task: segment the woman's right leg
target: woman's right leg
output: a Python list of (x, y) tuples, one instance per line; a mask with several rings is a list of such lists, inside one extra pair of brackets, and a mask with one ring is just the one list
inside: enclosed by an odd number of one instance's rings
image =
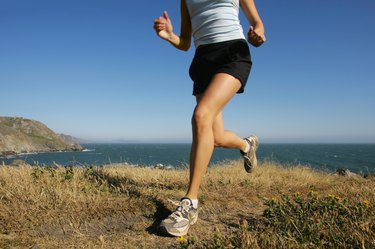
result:
[(188, 190), (186, 196), (191, 199), (197, 199), (200, 186), (203, 177), (205, 173), (215, 145), (214, 129), (213, 128), (217, 116), (224, 107), (237, 92), (241, 85), (240, 81), (236, 78), (226, 73), (218, 73), (213, 78), (209, 86), (206, 90), (205, 93), (197, 97), (197, 105), (194, 111), (192, 122), (193, 141), (191, 150), (190, 165), (190, 177)]

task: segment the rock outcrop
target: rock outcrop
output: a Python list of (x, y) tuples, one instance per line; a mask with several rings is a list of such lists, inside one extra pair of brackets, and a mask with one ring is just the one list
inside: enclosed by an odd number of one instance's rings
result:
[(68, 139), (62, 138), (62, 136), (55, 133), (45, 125), (38, 121), (16, 117), (0, 117), (0, 156), (23, 153), (38, 152), (65, 151), (76, 151), (83, 150), (79, 143), (71, 137)]

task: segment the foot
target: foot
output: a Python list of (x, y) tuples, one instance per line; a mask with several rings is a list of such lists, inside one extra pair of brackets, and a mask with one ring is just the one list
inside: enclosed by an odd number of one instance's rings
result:
[(184, 236), (187, 234), (190, 226), (197, 222), (198, 216), (198, 209), (194, 208), (190, 199), (185, 197), (180, 200), (182, 201), (172, 201), (177, 207), (175, 212), (174, 212), (161, 222), (160, 226), (170, 235), (175, 236)]
[(250, 173), (254, 170), (253, 169), (257, 167), (257, 164), (256, 151), (259, 145), (259, 141), (257, 137), (258, 136), (252, 135), (244, 139), (248, 144), (249, 142), (250, 147), (249, 151), (246, 153), (242, 151), (240, 151), (244, 159), (244, 167), (246, 171), (246, 172)]

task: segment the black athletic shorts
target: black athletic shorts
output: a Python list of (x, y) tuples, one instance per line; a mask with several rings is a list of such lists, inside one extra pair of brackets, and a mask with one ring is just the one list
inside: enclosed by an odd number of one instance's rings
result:
[(234, 40), (211, 44), (201, 45), (197, 48), (192, 62), (189, 69), (189, 74), (194, 83), (193, 91), (193, 95), (202, 94), (206, 90), (215, 74), (220, 73), (226, 73), (240, 80), (241, 86), (237, 93), (243, 93), (252, 65), (251, 57), (248, 44), (243, 38), (238, 40)]

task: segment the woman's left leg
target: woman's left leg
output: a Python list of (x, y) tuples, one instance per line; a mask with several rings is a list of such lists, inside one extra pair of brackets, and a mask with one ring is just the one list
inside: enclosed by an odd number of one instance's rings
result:
[(246, 143), (244, 139), (239, 137), (239, 136), (231, 131), (227, 130), (224, 129), (224, 124), (222, 115), (221, 111), (216, 117), (213, 126), (214, 137), (215, 147), (219, 147), (231, 149), (236, 149), (244, 151), (246, 148), (247, 143)]
[[(222, 132), (221, 129), (223, 126), (221, 116), (221, 111), (224, 107), (237, 92), (241, 85), (239, 80), (228, 74), (222, 73), (218, 73), (213, 78), (205, 92), (197, 97), (197, 104), (192, 119), (192, 124), (193, 140), (190, 157), (190, 178), (188, 190), (186, 196), (176, 203), (179, 207), (170, 216), (162, 221), (161, 226), (168, 234), (176, 236), (184, 236), (188, 231), (189, 227), (197, 221), (198, 217), (198, 194), (203, 176), (206, 172), (208, 164), (214, 149), (215, 143), (214, 133), (222, 133), (223, 137), (219, 139), (228, 146), (236, 147), (240, 148), (245, 146), (246, 141), (239, 141), (239, 139), (233, 136), (235, 134)], [(229, 134), (229, 138), (235, 138), (235, 142), (228, 140), (228, 136), (224, 136)]]

